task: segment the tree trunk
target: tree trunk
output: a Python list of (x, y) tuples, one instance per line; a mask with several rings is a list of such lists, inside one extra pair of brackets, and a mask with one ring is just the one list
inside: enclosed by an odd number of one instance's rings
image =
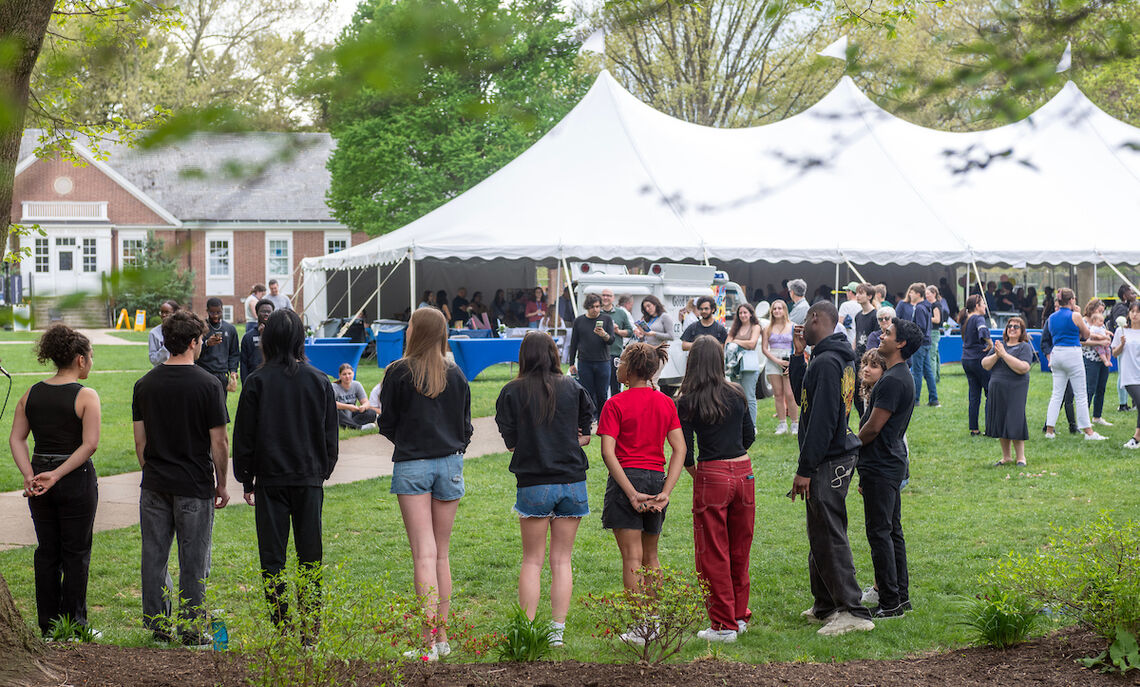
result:
[(15, 604), (3, 575), (0, 573), (0, 656), (5, 657), (0, 663), (0, 685), (20, 685), (25, 678), (31, 681), (40, 673), (53, 674), (42, 661), (45, 651), (44, 645), (32, 630), (24, 621)]
[(15, 167), (17, 163), (29, 96), (30, 78), (42, 46), (55, 0), (0, 0), (0, 45), (4, 46), (6, 55), (0, 59), (0, 247), (8, 247)]

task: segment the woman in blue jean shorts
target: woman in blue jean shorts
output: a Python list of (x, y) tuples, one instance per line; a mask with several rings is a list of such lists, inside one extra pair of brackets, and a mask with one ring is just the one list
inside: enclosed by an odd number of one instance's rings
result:
[(519, 581), (519, 603), (530, 620), (535, 618), (540, 594), (540, 575), (546, 555), (547, 530), (550, 534), (551, 602), (552, 612), (551, 645), (561, 646), (572, 590), (571, 554), (580, 519), (589, 513), (586, 484), (587, 459), (582, 447), (588, 444), (594, 410), (590, 395), (575, 381), (562, 373), (559, 353), (549, 334), (536, 332), (527, 335), (520, 345), (518, 377), (504, 386), (496, 402), (496, 421), (507, 448), (513, 453), (510, 468), (517, 478), (517, 498), (514, 510), (519, 515), (523, 552)]
[(472, 434), (469, 386), (461, 371), (446, 359), (448, 326), (441, 311), (426, 308), (413, 312), (406, 335), (405, 356), (387, 367), (380, 396), (382, 412), (378, 420), (379, 432), (395, 444), (391, 492), (397, 496), (413, 556), (415, 592), (425, 599), (431, 626), (424, 629), (426, 649), (408, 655), (433, 661), (450, 653), (446, 630), (452, 584), (449, 560), (449, 543), (459, 500), (464, 494), (462, 458)]

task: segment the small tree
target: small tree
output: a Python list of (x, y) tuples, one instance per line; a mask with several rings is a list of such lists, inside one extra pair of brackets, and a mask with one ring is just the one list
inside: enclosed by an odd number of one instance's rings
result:
[(182, 304), (188, 303), (194, 294), (194, 271), (179, 266), (176, 253), (165, 250), (164, 241), (151, 239), (146, 242), (134, 265), (128, 266), (110, 277), (110, 291), (115, 311), (125, 307), (129, 313), (137, 309), (146, 310), (149, 315), (156, 315), (161, 304), (170, 299)]

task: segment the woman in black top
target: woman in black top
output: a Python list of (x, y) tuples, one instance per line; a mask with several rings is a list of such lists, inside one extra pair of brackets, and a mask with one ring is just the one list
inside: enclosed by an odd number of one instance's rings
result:
[[(87, 378), (92, 366), (92, 349), (87, 337), (59, 323), (46, 330), (37, 345), (37, 357), (41, 365), (50, 359), (56, 368), (56, 374), (28, 390), (16, 406), (10, 437), (11, 454), (24, 479), (25, 492), (39, 543), (34, 558), (36, 599), (39, 627), (44, 636), (51, 636), (55, 622), (67, 619), (78, 626), (87, 626), (86, 596), (94, 520), (98, 496), (96, 474), (91, 460), (99, 441), (101, 408), (98, 393), (78, 383)], [(30, 432), (34, 438), (34, 448), (29, 458), (27, 439)]]
[(536, 332), (526, 335), (520, 345), (518, 377), (504, 386), (497, 400), (495, 419), (508, 450), (512, 452), (510, 469), (517, 479), (517, 496), (514, 510), (520, 517), (523, 554), (519, 579), (519, 603), (529, 619), (535, 618), (540, 592), (540, 577), (546, 555), (547, 534), (550, 530), (551, 605), (552, 609), (552, 645), (560, 647), (572, 591), (571, 557), (577, 530), (582, 517), (589, 513), (586, 483), (587, 460), (582, 448), (589, 443), (593, 414), (593, 403), (584, 388), (562, 373), (557, 347), (549, 334)]
[[(685, 374), (677, 404), (683, 432), (687, 444), (686, 465), (693, 478), (693, 520), (697, 573), (708, 585), (707, 609), (711, 625), (697, 636), (710, 641), (732, 642), (745, 628), (752, 612), (747, 607), (750, 588), (749, 565), (755, 515), (755, 481), (747, 450), (755, 439), (753, 420), (749, 416), (746, 398), (742, 388), (724, 379), (723, 348), (713, 336), (701, 335), (694, 341), (687, 358)], [(698, 455), (693, 451), (694, 435), (700, 450)]]
[(418, 309), (410, 317), (404, 357), (387, 366), (380, 396), (382, 411), (378, 420), (379, 432), (395, 444), (391, 492), (397, 496), (413, 556), (415, 592), (424, 599), (432, 626), (425, 629), (426, 650), (407, 654), (431, 661), (451, 653), (445, 630), (452, 588), (449, 558), (449, 542), (460, 498), (464, 495), (463, 456), (472, 434), (469, 386), (461, 371), (446, 359), (448, 326), (439, 309)]
[(613, 323), (610, 317), (601, 311), (601, 298), (596, 294), (588, 294), (584, 300), (585, 312), (577, 317), (573, 324), (568, 356), (571, 364), (569, 371), (571, 375), (577, 375), (581, 384), (591, 395), (595, 410), (595, 421), (600, 416), (601, 410), (608, 396), (610, 383), (610, 376), (614, 371), (608, 348), (615, 338)]

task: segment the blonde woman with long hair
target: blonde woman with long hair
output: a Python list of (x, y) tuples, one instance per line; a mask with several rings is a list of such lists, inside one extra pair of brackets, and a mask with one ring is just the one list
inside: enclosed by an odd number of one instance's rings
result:
[(425, 629), (426, 648), (408, 654), (432, 661), (450, 653), (446, 627), (452, 585), (449, 558), (450, 537), (460, 498), (464, 495), (463, 456), (472, 435), (469, 386), (462, 372), (446, 359), (448, 327), (443, 314), (437, 309), (419, 309), (412, 313), (407, 332), (404, 356), (387, 367), (380, 397), (379, 432), (395, 444), (391, 493), (396, 493), (413, 557), (415, 592), (424, 599), (430, 626)]
[(789, 318), (787, 305), (781, 300), (776, 300), (771, 303), (769, 326), (763, 330), (761, 342), (762, 352), (766, 359), (764, 371), (772, 387), (778, 422), (775, 434), (788, 434), (790, 425), (790, 433), (794, 435), (798, 433), (798, 406), (792, 390), (787, 371), (792, 350), (792, 337), (794, 326)]

